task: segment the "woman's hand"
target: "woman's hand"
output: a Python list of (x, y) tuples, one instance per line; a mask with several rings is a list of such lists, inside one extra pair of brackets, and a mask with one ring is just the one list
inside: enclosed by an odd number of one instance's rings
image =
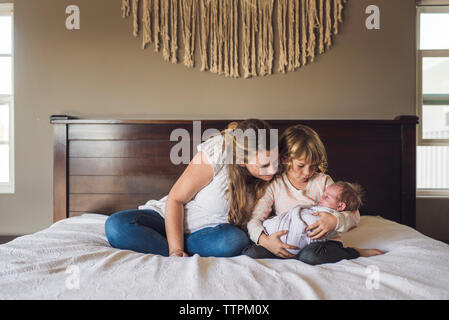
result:
[(321, 219), (315, 223), (307, 227), (306, 231), (314, 230), (307, 235), (313, 240), (320, 239), (324, 237), (330, 232), (334, 231), (337, 225), (338, 219), (333, 215), (327, 212), (316, 212), (312, 215), (321, 217)]
[(170, 251), (169, 255), (170, 257), (174, 256), (179, 257), (188, 257), (189, 255), (182, 250), (181, 249), (177, 249), (177, 250)]
[(289, 232), (287, 230), (283, 230), (272, 234), (273, 235), (267, 236), (266, 234), (262, 233), (259, 239), (259, 244), (266, 248), (268, 250), (275, 255), (282, 258), (295, 258), (295, 255), (285, 249), (298, 249), (300, 248), (285, 243), (280, 240), (280, 237)]

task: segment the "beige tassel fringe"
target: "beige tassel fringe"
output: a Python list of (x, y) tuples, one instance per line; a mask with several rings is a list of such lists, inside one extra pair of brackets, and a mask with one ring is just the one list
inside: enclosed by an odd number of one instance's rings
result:
[(125, 18), (129, 16), (130, 14), (130, 0), (122, 0), (122, 4), (121, 9), (123, 18)]
[(209, 70), (209, 59), (208, 48), (209, 46), (210, 20), (211, 0), (200, 0), (201, 11), (200, 18), (201, 29), (200, 32), (200, 44), (201, 66), (201, 71)]
[(259, 29), (258, 12), (258, 1), (264, 1), (262, 0), (247, 0), (242, 2), (241, 1), (242, 9), (242, 15), (243, 37), (242, 41), (243, 51), (243, 66), (244, 77), (248, 78), (252, 76), (257, 76), (257, 54), (256, 33)]
[(301, 35), (300, 29), (300, 25), (301, 21), (300, 17), (301, 13), (300, 0), (295, 0), (294, 9), (295, 18), (294, 25), (294, 43), (295, 47), (294, 66), (295, 69), (300, 67), (301, 65), (300, 58), (301, 52), (300, 33)]
[(295, 5), (294, 1), (289, 0), (291, 1), (288, 1), (288, 17), (289, 21), (288, 30), (288, 71), (292, 73), (295, 69), (295, 14)]
[(259, 76), (264, 76), (272, 73), (273, 53), (273, 35), (272, 16), (273, 10), (274, 0), (267, 0), (259, 2), (259, 12), (258, 45), (258, 64)]
[[(133, 35), (137, 37), (142, 32), (142, 48), (146, 48), (148, 44), (154, 43), (155, 52), (161, 49), (164, 60), (174, 63), (178, 63), (178, 32), (179, 32), (184, 52), (183, 62), (186, 67), (195, 66), (195, 49), (197, 37), (199, 42), (200, 71), (206, 70), (237, 79), (240, 75), (239, 57), (241, 56), (243, 77), (264, 76), (273, 73), (274, 51), (274, 23), (277, 23), (279, 51), (278, 71), (282, 73), (291, 72), (315, 60), (317, 54), (322, 54), (332, 46), (332, 36), (339, 33), (339, 24), (343, 22), (343, 11), (346, 0), (121, 0), (122, 17), (126, 18), (132, 15), (133, 23)], [(275, 2), (277, 6), (277, 17), (273, 17)], [(241, 33), (238, 29), (241, 22)]]
[(301, 3), (301, 32), (300, 30), (301, 36), (301, 59), (302, 65), (308, 64), (307, 63), (307, 12), (307, 1), (309, 0), (302, 0)]
[(307, 56), (311, 58), (311, 62), (314, 62), (315, 55), (316, 41), (315, 31), (316, 25), (316, 1), (314, 0), (309, 0), (308, 13), (308, 17), (309, 36), (307, 46)]
[(319, 15), (319, 19), (318, 23), (319, 29), (319, 49), (318, 53), (320, 54), (324, 53), (324, 0), (319, 0), (319, 11), (318, 9)]
[(285, 73), (288, 64), (287, 55), (287, 12), (288, 0), (278, 0), (278, 17), (277, 22), (278, 20), (279, 44), (279, 65), (278, 72)]
[(193, 67), (194, 65), (195, 36), (195, 31), (196, 23), (195, 22), (197, 6), (196, 8), (197, 1), (193, 0), (181, 0), (180, 14), (181, 20), (181, 30), (182, 36), (184, 43), (184, 65), (188, 67)]
[[(154, 25), (153, 29), (154, 43), (155, 50), (157, 53), (160, 49), (160, 35), (161, 31), (160, 16), (160, 1), (162, 0), (153, 0), (153, 5), (154, 5), (153, 9), (154, 15)], [(161, 1), (165, 1), (167, 0), (163, 0)]]
[(169, 20), (170, 16), (169, 13), (170, 5), (170, 1), (168, 0), (161, 0), (160, 14), (161, 18), (161, 23), (160, 27), (161, 27), (162, 49), (162, 55), (164, 60), (166, 61), (170, 61), (170, 41), (169, 24)]
[(342, 11), (344, 7), (343, 4), (347, 2), (347, 0), (334, 0), (334, 35), (337, 35), (339, 32), (339, 23), (343, 22), (342, 15)]
[(143, 26), (143, 37), (142, 35), (143, 40), (142, 45), (143, 49), (145, 49), (147, 45), (151, 43), (152, 42), (151, 23), (151, 0), (143, 0), (143, 18), (142, 22)]
[(332, 28), (331, 11), (331, 0), (326, 0), (325, 7), (325, 41), (326, 49), (329, 49), (332, 44), (332, 39), (331, 32)]
[(133, 22), (133, 33), (134, 37), (137, 37), (139, 32), (139, 14), (138, 16), (139, 10), (139, 4), (140, 0), (133, 0), (132, 3)]
[(242, 60), (243, 76), (247, 79), (250, 75), (250, 39), (251, 39), (250, 35), (251, 31), (250, 18), (250, 6), (249, 1), (241, 1), (242, 23), (243, 32), (242, 37), (242, 47), (243, 53)]
[(258, 10), (257, 6), (258, 4), (258, 0), (252, 0), (250, 10), (251, 8), (251, 27), (252, 25), (251, 32), (251, 70), (250, 72), (251, 76), (257, 76), (257, 72), (256, 65), (257, 61), (256, 54), (256, 32), (258, 29), (258, 18), (257, 14)]
[(232, 28), (230, 37), (231, 41), (230, 50), (232, 51), (231, 58), (231, 72), (230, 76), (237, 79), (240, 75), (239, 68), (239, 50), (238, 52), (239, 44), (239, 23), (238, 25), (239, 19), (239, 0), (232, 0), (232, 9), (231, 20)]
[(218, 0), (211, 0), (211, 6), (210, 29), (211, 27), (210, 34), (210, 71), (214, 73), (218, 73)]
[[(178, 0), (170, 0), (170, 33), (169, 38), (171, 35), (171, 41), (170, 45), (171, 51), (171, 62), (173, 63), (177, 63), (178, 40), (178, 31), (177, 33), (178, 27)], [(172, 31), (177, 30), (174, 32)]]

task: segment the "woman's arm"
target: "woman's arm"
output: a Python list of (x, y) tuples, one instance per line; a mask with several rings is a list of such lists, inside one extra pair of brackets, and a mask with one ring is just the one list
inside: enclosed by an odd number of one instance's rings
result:
[(202, 152), (198, 152), (178, 179), (170, 191), (166, 202), (165, 215), (165, 223), (166, 233), (169, 249), (169, 255), (184, 256), (188, 256), (184, 251), (184, 232), (183, 228), (184, 216), (184, 205), (190, 201), (197, 193), (212, 181), (214, 174), (213, 169)]

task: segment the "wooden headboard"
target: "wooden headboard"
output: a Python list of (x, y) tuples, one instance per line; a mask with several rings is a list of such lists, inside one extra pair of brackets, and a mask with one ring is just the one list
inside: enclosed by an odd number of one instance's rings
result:
[[(187, 165), (173, 165), (170, 160), (170, 149), (179, 142), (170, 142), (170, 134), (174, 129), (183, 128), (189, 131), (192, 137), (193, 121), (153, 120), (105, 120), (79, 119), (68, 116), (51, 116), (51, 122), (54, 127), (54, 221), (82, 214), (86, 212), (108, 214), (126, 209), (135, 209), (150, 199), (158, 199), (165, 196)], [(267, 120), (273, 127), (279, 129), (279, 135), (288, 127), (299, 123), (307, 125), (316, 130), (322, 139), (328, 153), (329, 173), (335, 181), (342, 180), (360, 183), (366, 191), (366, 201), (360, 211), (362, 215), (378, 215), (415, 228), (416, 174), (416, 126), (419, 119), (415, 116), (400, 116), (393, 120)], [(223, 130), (231, 120), (201, 120), (201, 131), (211, 128)]]

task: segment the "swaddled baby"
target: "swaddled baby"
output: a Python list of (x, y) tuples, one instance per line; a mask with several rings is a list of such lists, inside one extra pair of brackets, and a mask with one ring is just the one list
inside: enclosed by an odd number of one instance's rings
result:
[(280, 241), (297, 247), (300, 249), (285, 249), (294, 254), (298, 254), (300, 250), (312, 242), (329, 240), (337, 236), (337, 232), (332, 232), (328, 234), (323, 238), (319, 240), (313, 240), (307, 236), (306, 228), (319, 220), (320, 216), (312, 215), (316, 212), (328, 212), (335, 215), (343, 211), (353, 211), (358, 210), (362, 202), (362, 189), (359, 185), (346, 182), (339, 181), (328, 187), (322, 196), (317, 206), (308, 207), (298, 206), (289, 211), (264, 221), (263, 226), (267, 235), (283, 230), (288, 230), (288, 233), (280, 237)]

